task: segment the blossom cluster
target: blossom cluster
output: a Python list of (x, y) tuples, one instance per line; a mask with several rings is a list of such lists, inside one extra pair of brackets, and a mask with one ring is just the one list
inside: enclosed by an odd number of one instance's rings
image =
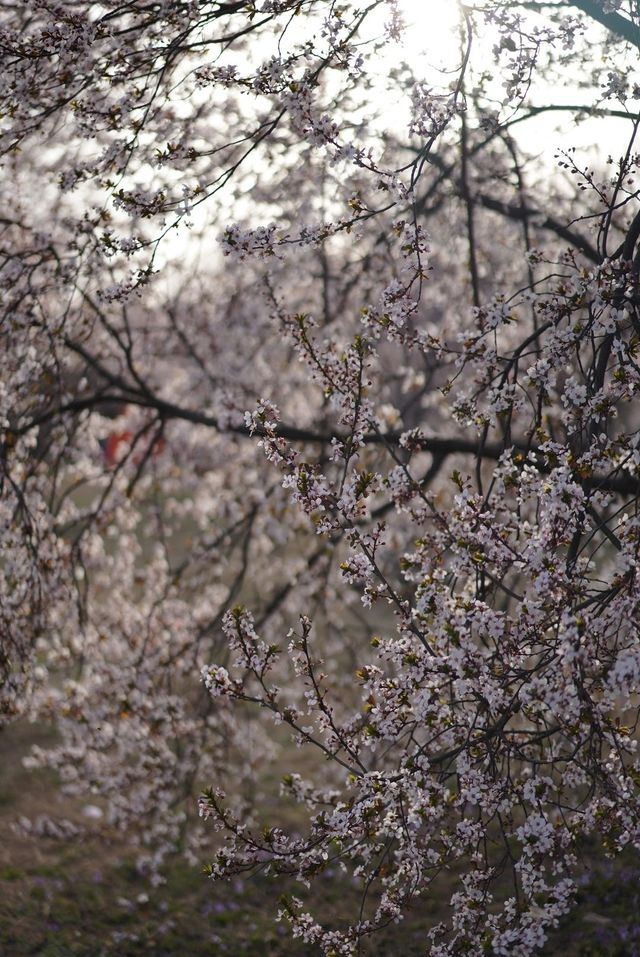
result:
[[(519, 123), (550, 108), (540, 97), (593, 60), (594, 102), (566, 112), (607, 125), (611, 99), (618, 122), (634, 89), (625, 37), (630, 23), (617, 4), (601, 5), (621, 43), (592, 39), (575, 19), (495, 1), (463, 8), (446, 88), (425, 62), (405, 64), (399, 4), (285, 0), (238, 3), (60, 4), (30, 0), (2, 13), (2, 183), (0, 442), (0, 719), (53, 723), (55, 743), (31, 750), (27, 764), (56, 771), (65, 814), (18, 820), (20, 832), (42, 839), (79, 839), (88, 828), (135, 843), (140, 868), (160, 882), (167, 854), (207, 860), (214, 880), (257, 869), (300, 889), (280, 902), (279, 916), (303, 942), (330, 957), (360, 954), (365, 939), (410, 916), (428, 898), (442, 901), (422, 941), (430, 957), (493, 953), (529, 957), (574, 904), (581, 843), (597, 843), (610, 855), (640, 845), (640, 763), (636, 706), (640, 689), (640, 425), (638, 156), (632, 136), (618, 161), (587, 162), (573, 149), (530, 161), (518, 142)], [(314, 887), (327, 872), (360, 896), (347, 921), (320, 918)], [(481, 46), (488, 41), (496, 63), (490, 80)]]

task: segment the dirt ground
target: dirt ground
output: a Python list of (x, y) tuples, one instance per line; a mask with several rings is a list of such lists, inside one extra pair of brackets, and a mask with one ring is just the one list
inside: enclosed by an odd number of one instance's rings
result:
[[(32, 744), (46, 744), (51, 732), (20, 724), (0, 733), (0, 957), (218, 957), (314, 957), (309, 948), (292, 940), (286, 928), (274, 920), (278, 893), (266, 877), (253, 877), (228, 884), (212, 884), (199, 869), (175, 859), (168, 868), (166, 884), (156, 889), (137, 873), (125, 846), (95, 841), (34, 840), (15, 832), (12, 825), (21, 814), (33, 817), (45, 812), (55, 815), (70, 816), (49, 773), (25, 771), (21, 760)], [(640, 957), (640, 855), (632, 854), (615, 864), (603, 862), (586, 870), (581, 885), (579, 907), (544, 949), (547, 957)], [(377, 957), (415, 957), (426, 954), (426, 930), (437, 916), (437, 903), (425, 901), (406, 920), (379, 939), (369, 953)], [(322, 905), (334, 914), (349, 908), (349, 895), (330, 873), (322, 882)]]

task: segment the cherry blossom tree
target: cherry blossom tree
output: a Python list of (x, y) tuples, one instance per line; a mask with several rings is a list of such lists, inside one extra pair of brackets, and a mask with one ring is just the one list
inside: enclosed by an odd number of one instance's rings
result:
[[(634, 73), (640, 34), (637, 5), (629, 2), (520, 3), (510, 0), (460, 4), (445, 51), (429, 46), (429, 29), (454, 3), (420, 14), (425, 53), (410, 53), (418, 6), (390, 1), (246, 0), (141, 3), (29, 0), (2, 8), (2, 269), (0, 714), (54, 722), (59, 743), (32, 752), (29, 763), (56, 769), (64, 793), (99, 800), (105, 829), (119, 829), (140, 845), (139, 865), (160, 881), (164, 857), (177, 850), (209, 862), (214, 879), (259, 869), (293, 879), (302, 889), (279, 905), (294, 934), (327, 956), (360, 954), (368, 938), (447, 886), (449, 898), (423, 945), (429, 955), (531, 955), (572, 905), (580, 842), (595, 838), (611, 855), (640, 842), (637, 704), (640, 690), (639, 343), (638, 80)], [(314, 882), (330, 866), (361, 891), (349, 924), (328, 925), (316, 916)], [(550, 119), (598, 139), (599, 151), (556, 145)], [(41, 819), (22, 828), (63, 837), (79, 833), (79, 822)]]

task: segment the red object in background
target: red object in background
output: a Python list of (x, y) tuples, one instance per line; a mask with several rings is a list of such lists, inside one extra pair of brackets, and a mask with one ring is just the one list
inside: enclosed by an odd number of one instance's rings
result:
[[(118, 432), (112, 432), (100, 443), (103, 451), (105, 462), (108, 467), (113, 467), (120, 463), (128, 451), (135, 434), (130, 429)], [(157, 435), (153, 441), (152, 455), (156, 456), (162, 452), (166, 444), (163, 435)], [(136, 454), (133, 460), (135, 464), (140, 462), (148, 447), (145, 442), (141, 442), (142, 450), (136, 450)]]
[(113, 432), (109, 434), (102, 444), (103, 452), (106, 464), (110, 467), (117, 465), (122, 459), (126, 453), (133, 438), (133, 434), (129, 429), (121, 432)]
[(152, 454), (155, 456), (159, 455), (164, 449), (166, 445), (166, 441), (162, 435), (159, 435), (155, 440), (153, 444)]

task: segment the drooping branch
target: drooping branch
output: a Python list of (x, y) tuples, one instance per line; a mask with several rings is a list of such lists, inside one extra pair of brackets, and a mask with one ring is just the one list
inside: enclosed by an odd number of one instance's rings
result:
[(640, 26), (616, 12), (605, 13), (602, 3), (598, 3), (593, 0), (571, 0), (572, 4), (590, 17), (604, 26), (612, 33), (622, 38), (640, 49)]
[[(141, 392), (123, 382), (116, 376), (108, 375), (112, 382), (124, 386), (121, 392), (101, 392), (40, 412), (18, 427), (7, 431), (1, 448), (5, 451), (13, 446), (14, 438), (65, 415), (74, 415), (84, 411), (98, 410), (108, 403), (126, 403), (153, 411), (161, 422), (180, 420), (214, 429), (219, 432), (247, 438), (254, 436), (259, 439), (267, 434), (262, 428), (243, 424), (226, 424), (221, 428), (216, 417), (165, 400), (146, 390)], [(411, 441), (416, 447), (433, 455), (438, 471), (446, 458), (458, 455), (472, 456), (480, 461), (497, 462), (508, 451), (512, 451), (516, 464), (532, 466), (542, 473), (549, 473), (553, 468), (545, 462), (544, 453), (524, 439), (488, 442), (482, 438), (448, 437), (420, 435)], [(274, 428), (277, 436), (294, 443), (329, 445), (335, 441), (345, 443), (350, 437), (337, 430), (323, 432), (280, 423)], [(579, 479), (585, 489), (602, 490), (630, 496), (640, 495), (640, 479), (622, 475), (602, 475)], [(398, 430), (374, 430), (364, 434), (362, 441), (367, 446), (396, 447), (401, 445), (405, 433)]]
[(537, 11), (542, 11), (564, 9), (571, 7), (577, 8), (617, 36), (631, 43), (635, 46), (640, 47), (640, 27), (632, 21), (614, 11), (605, 12), (602, 2), (598, 3), (597, 0), (561, 0), (561, 2), (540, 2), (540, 0), (526, 0), (517, 5), (525, 9)]

